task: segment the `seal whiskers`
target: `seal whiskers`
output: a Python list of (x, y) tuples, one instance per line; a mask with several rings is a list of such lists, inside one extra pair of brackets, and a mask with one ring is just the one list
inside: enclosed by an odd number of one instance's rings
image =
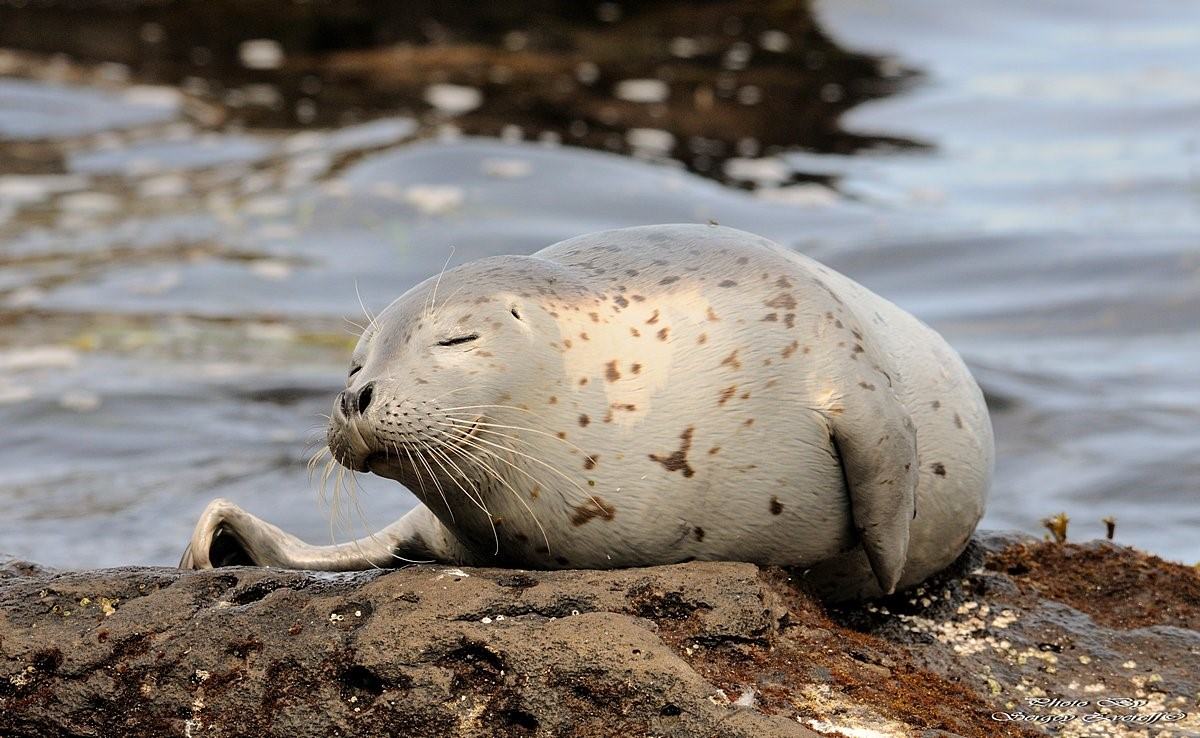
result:
[[(548, 536), (541, 522), (534, 511), (515, 488), (496, 470), (489, 465), (486, 460), (477, 458), (467, 453), (460, 448), (440, 439), (435, 434), (434, 439), (440, 442), (447, 448), (457, 453), (464, 458), (467, 462), (475, 464), (491, 474), (494, 479), (505, 487), (526, 510), (538, 528), (548, 549), (550, 545)], [(492, 452), (486, 452), (494, 458), (507, 464), (515, 470), (523, 474), (536, 485), (542, 484), (542, 482), (525, 470)], [(456, 429), (460, 434), (455, 443), (469, 442), (469, 437), (461, 430)], [(442, 430), (438, 433), (453, 437), (450, 433)]]
[[(516, 491), (504, 476), (491, 467), (486, 461), (471, 456), (465, 451), (447, 443), (443, 440), (435, 436), (433, 438), (434, 442), (441, 444), (447, 449), (455, 452), (463, 458), (464, 462), (473, 463), (492, 475), (492, 478), (499, 482), (499, 484), (504, 486), (505, 490), (508, 490), (517, 501), (526, 510), (541, 534), (541, 538), (546, 542), (546, 549), (550, 548), (550, 536), (546, 535), (546, 530), (538, 519), (538, 515), (521, 496), (521, 493)], [(522, 469), (510, 464), (511, 467), (528, 476), (536, 482), (535, 478), (527, 473)], [(499, 553), (499, 539), (496, 540), (496, 553)], [(504, 461), (509, 464), (504, 458), (500, 458), (500, 461)], [(446, 456), (446, 461), (450, 461), (448, 456)], [(446, 451), (443, 451), (444, 456)]]
[(494, 554), (499, 552), (499, 538), (495, 527), (493, 515), (487, 507), (481, 492), (477, 489), (476, 497), (472, 497), (455, 477), (447, 472), (445, 467), (438, 458), (432, 445), (422, 439), (422, 444), (430, 454), (433, 460), (456, 484), (468, 499), (472, 500), (483, 513), (487, 520), (493, 536), (495, 545), (495, 550)]
[[(558, 475), (571, 484), (587, 498), (603, 510), (601, 503), (574, 480), (560, 470), (538, 459), (518, 450), (481, 438), (476, 438), (475, 440), (496, 448), (503, 449), (544, 467)], [(479, 432), (486, 432), (520, 442), (522, 439), (481, 428)], [(488, 450), (471, 443), (474, 447), (488, 454)], [(501, 460), (518, 469), (515, 465), (497, 456)]]

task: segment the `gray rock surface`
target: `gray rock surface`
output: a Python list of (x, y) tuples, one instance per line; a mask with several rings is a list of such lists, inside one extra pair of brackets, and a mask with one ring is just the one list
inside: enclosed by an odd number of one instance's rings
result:
[[(1200, 634), (1194, 628), (1200, 602), (1188, 600), (1200, 580), (1195, 571), (1109, 544), (1061, 546), (1011, 538), (983, 538), (950, 571), (922, 589), (877, 602), (830, 610), (794, 587), (787, 572), (734, 563), (696, 563), (633, 570), (539, 572), (418, 566), (396, 571), (333, 575), (246, 567), (197, 572), (147, 568), (60, 573), (0, 558), (0, 736), (722, 736), (903, 735), (952, 736), (1093, 735), (1200, 735)], [(1056, 566), (1065, 555), (1094, 570), (1103, 562), (1163, 573), (1154, 606), (1163, 611), (1161, 623), (1147, 624), (1134, 596), (1084, 585), (1085, 600), (1040, 566)], [(1143, 706), (1111, 707), (1110, 713), (1185, 715), (1153, 724), (1082, 720), (1100, 698), (1145, 699)], [(994, 714), (1019, 711), (1076, 716), (1050, 726), (995, 721)], [(1026, 698), (1090, 699), (1089, 707), (1034, 709)], [(1107, 596), (1120, 596), (1133, 620), (1114, 625)], [(1037, 590), (1055, 584), (1057, 600)], [(1093, 600), (1109, 612), (1086, 612)]]

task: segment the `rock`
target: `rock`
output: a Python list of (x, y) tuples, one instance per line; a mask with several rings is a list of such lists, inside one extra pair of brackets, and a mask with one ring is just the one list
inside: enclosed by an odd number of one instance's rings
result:
[[(1200, 635), (1195, 628), (1200, 578), (1194, 570), (1109, 544), (1063, 545), (982, 536), (952, 569), (916, 591), (850, 607), (827, 608), (795, 587), (787, 571), (736, 563), (699, 562), (647, 569), (543, 572), (416, 566), (396, 571), (335, 574), (238, 567), (202, 572), (139, 568), (58, 573), (0, 558), (0, 736), (146, 736), (450, 736), (796, 736), (831, 735), (1024, 736), (1055, 728), (992, 719), (1001, 713), (1074, 714), (1075, 726), (1121, 736), (1124, 723), (1082, 724), (1100, 698), (1144, 699), (1145, 705), (1114, 705), (1112, 713), (1165, 716), (1149, 727), (1176, 735), (1199, 735)], [(1088, 706), (1036, 708), (1023, 700), (1040, 697), (1090, 701)], [(1128, 591), (1132, 576), (1156, 583), (1152, 592)], [(1151, 605), (1160, 608), (1163, 620), (1152, 623)]]

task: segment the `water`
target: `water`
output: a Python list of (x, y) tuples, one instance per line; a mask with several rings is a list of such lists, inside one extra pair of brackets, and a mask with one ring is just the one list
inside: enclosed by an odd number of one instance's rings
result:
[(920, 141), (929, 146), (838, 154), (793, 150), (741, 165), (770, 186), (750, 193), (669, 165), (568, 147), (441, 135), (405, 115), (299, 134), (201, 124), (176, 87), (0, 79), (0, 529), (0, 550), (60, 567), (175, 563), (204, 503), (221, 495), (313, 542), (354, 537), (403, 513), (415, 500), (393, 482), (359, 476), (361, 508), (332, 525), (303, 464), (322, 436), (322, 414), (340, 387), (363, 303), (373, 311), (442, 266), (492, 254), (529, 252), (579, 232), (657, 222), (708, 220), (755, 231), (819, 258), (902, 305), (944, 333), (966, 358), (988, 393), (997, 432), (998, 469), (985, 525), (1039, 532), (1039, 519), (1066, 510), (1073, 539), (1101, 535), (1106, 514), (1118, 518), (1117, 539), (1189, 563), (1200, 558), (1200, 460), (1200, 52), (1200, 7), (1166, 3), (1053, 5), (1028, 2), (879, 4), (843, 0), (817, 4), (816, 17), (839, 44), (921, 70), (922, 78), (902, 93), (857, 104), (840, 121), (849, 135)]

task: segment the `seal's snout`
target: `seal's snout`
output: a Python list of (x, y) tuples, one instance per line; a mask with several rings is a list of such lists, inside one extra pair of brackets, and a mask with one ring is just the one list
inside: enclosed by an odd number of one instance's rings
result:
[(345, 467), (358, 471), (368, 471), (368, 457), (376, 450), (372, 421), (365, 415), (375, 399), (375, 382), (368, 382), (361, 387), (342, 391), (334, 399), (327, 436), (328, 445), (335, 459)]
[(357, 391), (345, 390), (339, 395), (339, 405), (342, 412), (347, 418), (364, 413), (369, 407), (372, 401), (374, 393), (374, 382), (369, 382)]

